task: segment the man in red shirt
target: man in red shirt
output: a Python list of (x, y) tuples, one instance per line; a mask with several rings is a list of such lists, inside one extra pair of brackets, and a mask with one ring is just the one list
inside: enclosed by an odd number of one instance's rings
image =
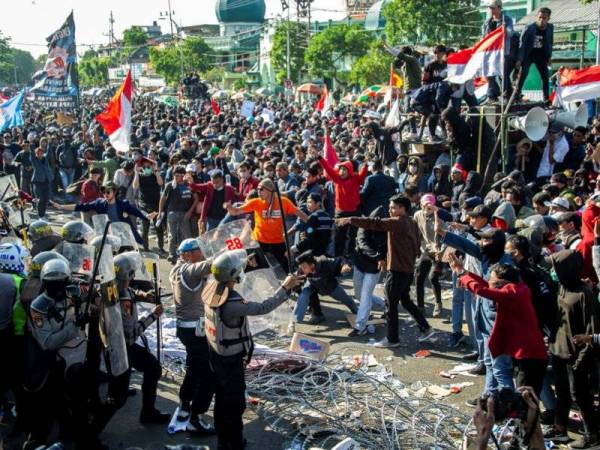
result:
[[(95, 201), (96, 199), (103, 198), (103, 194), (100, 190), (100, 182), (103, 172), (103, 168), (93, 168), (90, 172), (90, 178), (83, 183), (81, 187), (80, 199), (80, 203), (90, 203)], [(81, 219), (89, 225), (92, 226), (92, 222), (91, 218), (96, 212), (81, 212)]]
[[(349, 161), (342, 162), (337, 165), (335, 169), (323, 158), (319, 156), (319, 162), (335, 186), (335, 219), (360, 216), (360, 188), (367, 175), (367, 166), (363, 165), (357, 175), (354, 171), (353, 163)], [(348, 225), (336, 225), (336, 230), (334, 243), (335, 247), (335, 257), (343, 256), (347, 244), (349, 253), (354, 252), (355, 242), (356, 230)]]

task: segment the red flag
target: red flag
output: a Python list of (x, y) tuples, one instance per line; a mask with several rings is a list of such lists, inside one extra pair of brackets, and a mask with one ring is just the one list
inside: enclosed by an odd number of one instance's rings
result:
[(321, 112), (325, 110), (327, 105), (328, 99), (328, 90), (326, 84), (324, 87), (320, 98), (315, 105), (315, 110)]
[(338, 158), (331, 140), (329, 134), (326, 134), (324, 144), (324, 154), (323, 158), (331, 167), (335, 167), (338, 162)]
[(220, 113), (220, 108), (217, 102), (212, 98), (211, 99), (211, 107), (214, 114), (215, 115), (219, 115)]
[(557, 94), (563, 102), (581, 101), (600, 97), (600, 64), (580, 69), (564, 68), (559, 71), (559, 85)]
[(504, 45), (505, 33), (503, 27), (499, 27), (487, 35), (473, 47), (453, 53), (448, 57), (448, 80), (453, 83), (462, 84), (479, 76), (492, 76), (499, 75), (501, 71), (502, 52), (504, 51)]
[(112, 146), (118, 151), (129, 151), (131, 126), (132, 85), (131, 78), (131, 71), (129, 71), (126, 78), (123, 83), (109, 102), (104, 111), (96, 116), (96, 121), (100, 123), (104, 130), (108, 135)]

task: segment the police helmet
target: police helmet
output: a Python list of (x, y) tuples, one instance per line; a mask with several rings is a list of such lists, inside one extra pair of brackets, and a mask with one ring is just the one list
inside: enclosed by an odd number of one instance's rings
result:
[(211, 272), (217, 281), (222, 282), (228, 282), (232, 281), (239, 282), (242, 277), (247, 261), (247, 254), (245, 250), (241, 249), (237, 250), (228, 251), (218, 256), (213, 262), (211, 266)]
[(4, 272), (21, 273), (26, 273), (28, 269), (30, 254), (26, 248), (16, 243), (4, 243), (0, 245), (0, 271)]
[(42, 267), (40, 274), (40, 279), (43, 281), (60, 281), (69, 279), (71, 275), (71, 271), (68, 263), (61, 259), (51, 259), (45, 263)]
[(49, 223), (43, 220), (36, 220), (29, 225), (28, 234), (30, 240), (34, 243), (42, 238), (54, 235), (54, 233)]
[[(118, 254), (119, 250), (121, 247), (121, 241), (120, 237), (112, 235), (106, 235), (105, 245), (110, 245), (112, 250), (113, 256)], [(90, 245), (94, 246), (97, 252), (99, 252), (102, 241), (102, 236), (97, 236), (90, 241)]]
[(88, 225), (84, 222), (80, 220), (75, 220), (67, 222), (62, 228), (61, 233), (65, 241), (72, 243), (86, 243), (95, 233), (93, 229)]
[(131, 255), (125, 253), (117, 255), (113, 260), (115, 272), (117, 280), (124, 281), (130, 281), (134, 278), (136, 270), (138, 269), (138, 260)]
[(68, 264), (68, 260), (64, 256), (57, 252), (53, 251), (45, 251), (41, 252), (32, 258), (28, 274), (29, 274), (30, 278), (34, 278), (39, 279), (40, 277), (41, 271), (45, 263), (51, 260), (56, 259), (61, 260)]

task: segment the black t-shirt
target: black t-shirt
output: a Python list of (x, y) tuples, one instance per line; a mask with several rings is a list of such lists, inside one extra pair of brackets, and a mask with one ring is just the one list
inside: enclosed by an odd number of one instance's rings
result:
[(220, 190), (213, 189), (213, 197), (207, 213), (207, 217), (213, 219), (217, 220), (221, 220), (225, 217), (226, 211), (223, 207), (223, 204), (225, 200), (225, 190), (224, 188)]
[(160, 197), (160, 188), (155, 173), (148, 174), (150, 175), (140, 174), (139, 178), (140, 206), (145, 209), (157, 210)]
[(169, 183), (165, 189), (165, 194), (168, 199), (168, 206), (167, 208), (168, 212), (187, 212), (193, 204), (193, 197), (188, 185), (185, 183), (179, 185), (173, 190), (173, 183)]
[(447, 63), (443, 62), (441, 63), (435, 60), (428, 63), (424, 68), (424, 84), (429, 84), (442, 81), (446, 78), (447, 74)]
[(544, 49), (545, 30), (542, 30), (536, 27), (536, 34), (534, 38), (533, 47), (531, 51), (530, 55), (532, 59), (539, 58), (544, 58), (545, 54)]

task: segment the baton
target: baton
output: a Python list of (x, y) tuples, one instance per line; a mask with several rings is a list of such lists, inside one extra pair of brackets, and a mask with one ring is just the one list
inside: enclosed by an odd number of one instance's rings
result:
[(288, 274), (292, 274), (293, 272), (292, 258), (291, 253), (287, 231), (286, 218), (284, 211), (284, 209), (280, 192), (277, 181), (275, 181), (274, 184), (275, 188), (275, 192), (277, 196), (281, 213), (281, 218), (283, 227), (284, 235), (284, 240), (286, 248), (287, 253), (288, 267)]

